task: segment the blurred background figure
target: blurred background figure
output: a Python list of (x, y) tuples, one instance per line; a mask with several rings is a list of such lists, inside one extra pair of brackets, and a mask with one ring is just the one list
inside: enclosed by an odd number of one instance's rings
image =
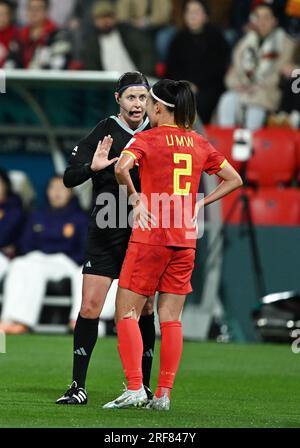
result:
[(17, 27), (13, 24), (13, 6), (7, 1), (1, 0), (0, 3), (0, 68), (4, 66), (5, 63), (12, 44), (18, 37), (18, 31)]
[(205, 2), (198, 0), (189, 0), (186, 4), (184, 12), (184, 28), (177, 33), (172, 41), (167, 59), (166, 74), (167, 78), (178, 80), (184, 79), (190, 81), (197, 98), (197, 107), (200, 118), (206, 124), (210, 122), (212, 114), (224, 89), (223, 79), (227, 68), (229, 57), (229, 50), (225, 40), (221, 32), (210, 23), (209, 16), (209, 11)]
[[(183, 0), (166, 0), (162, 1), (158, 0), (117, 0), (116, 4), (118, 20), (123, 23), (142, 31), (150, 37), (155, 46), (157, 61), (160, 64), (165, 62), (166, 51), (175, 32), (177, 23), (175, 12), (180, 11), (180, 22), (182, 22), (182, 9)], [(156, 68), (156, 76), (163, 76), (163, 69), (157, 63)]]
[(117, 0), (117, 14), (118, 20), (122, 23), (126, 23), (138, 28), (156, 30), (163, 26), (167, 25), (170, 21), (172, 5), (171, 4), (171, 0), (164, 0), (163, 2), (160, 0)]
[[(282, 100), (281, 109), (287, 112), (291, 112), (294, 110), (300, 111), (300, 99), (299, 94), (294, 93), (293, 89), (291, 84), (295, 81), (295, 77), (292, 76), (295, 70), (299, 70), (298, 76), (299, 78), (300, 70), (300, 39), (298, 39), (293, 56), (291, 63), (283, 67), (282, 73), (286, 81), (284, 88), (284, 95)], [(298, 85), (299, 88), (299, 82)]]
[(117, 19), (116, 12), (116, 8), (108, 1), (101, 1), (95, 3), (92, 10), (93, 26), (86, 38), (82, 41), (81, 54), (81, 59), (84, 69), (91, 70), (102, 70), (124, 72), (139, 70), (148, 75), (154, 75), (155, 59), (155, 55), (154, 46), (149, 36), (141, 31), (127, 24), (120, 24)]
[[(61, 27), (67, 25), (69, 21), (72, 18), (76, 3), (76, 0), (50, 0), (49, 9), (49, 18)], [(28, 0), (17, 0), (17, 20), (20, 25), (25, 25), (27, 22), (27, 6)]]
[(280, 127), (300, 128), (300, 97), (299, 93), (300, 83), (299, 81), (300, 77), (300, 39), (298, 39), (291, 62), (284, 66), (281, 71), (282, 78), (281, 81), (282, 97), (278, 112), (275, 114), (271, 114), (268, 121), (268, 125), (272, 127)]
[(14, 258), (17, 252), (17, 247), (20, 233), (24, 219), (24, 214), (21, 200), (19, 196), (13, 193), (10, 179), (4, 170), (0, 169), (0, 281), (2, 280), (9, 266), (10, 259)]
[(75, 0), (74, 4), (74, 8), (72, 16), (69, 21), (68, 26), (71, 29), (77, 29), (82, 28), (83, 32), (88, 32), (89, 28), (92, 24), (92, 7), (96, 2), (98, 0)]
[(285, 11), (288, 0), (232, 0), (232, 24), (234, 28), (238, 31), (240, 35), (248, 31), (249, 21), (249, 17), (252, 11), (258, 6), (262, 4), (268, 4), (276, 9), (277, 17), (280, 26), (284, 27), (286, 20), (286, 16)]
[(283, 29), (279, 28), (276, 10), (272, 5), (265, 3), (255, 7), (253, 14), (253, 29), (246, 34), (237, 45), (234, 51), (232, 65), (226, 77), (226, 85), (229, 90), (221, 98), (218, 110), (218, 124), (223, 127), (232, 127), (241, 124), (252, 131), (261, 128), (265, 123), (268, 113), (277, 110), (280, 100), (280, 90), (279, 86), (281, 69), (287, 64), (291, 62), (294, 48), (294, 44)]
[(86, 236), (88, 221), (87, 215), (82, 211), (78, 204), (77, 199), (73, 197), (72, 191), (64, 187), (62, 177), (56, 176), (49, 180), (47, 191), (48, 206), (31, 214), (26, 225), (20, 241), (20, 250), (23, 255), (12, 261), (4, 283), (4, 297), (0, 328), (8, 334), (20, 334), (28, 331), (38, 323), (48, 281), (59, 281), (65, 278), (70, 278), (71, 282), (72, 296), (73, 303), (70, 316), (70, 327), (77, 316), (80, 308), (82, 276), (80, 266), (83, 262), (84, 254), (84, 243)]
[(72, 54), (71, 44), (66, 33), (57, 26), (49, 17), (49, 0), (27, 0), (26, 7), (26, 24), (20, 31), (18, 40), (11, 50), (5, 67), (10, 68), (63, 69), (67, 68)]

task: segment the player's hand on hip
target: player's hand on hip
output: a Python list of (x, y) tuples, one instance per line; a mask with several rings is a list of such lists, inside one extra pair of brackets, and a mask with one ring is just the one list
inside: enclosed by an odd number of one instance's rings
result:
[(198, 232), (198, 223), (199, 215), (200, 211), (204, 208), (205, 204), (205, 200), (203, 199), (202, 199), (196, 203), (194, 213), (192, 220), (192, 225), (196, 230), (197, 234)]
[(145, 229), (150, 230), (152, 225), (152, 227), (156, 227), (156, 219), (154, 215), (150, 212), (142, 201), (143, 200), (139, 200), (136, 205), (135, 204), (133, 208), (134, 212), (134, 228), (140, 228), (144, 231)]
[(118, 161), (118, 157), (110, 160), (108, 158), (110, 150), (112, 146), (113, 140), (110, 134), (103, 139), (103, 141), (99, 141), (98, 145), (93, 158), (91, 165), (91, 169), (96, 172), (104, 169)]

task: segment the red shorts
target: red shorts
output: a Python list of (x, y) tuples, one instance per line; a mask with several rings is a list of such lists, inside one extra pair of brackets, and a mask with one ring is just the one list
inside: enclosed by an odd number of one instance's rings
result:
[(195, 255), (195, 249), (189, 248), (166, 247), (162, 246), (155, 246), (139, 243), (130, 242), (127, 251), (120, 276), (119, 283), (120, 287), (145, 296), (149, 296), (154, 295), (156, 291), (163, 293), (185, 295), (193, 291), (190, 282), (194, 267)]

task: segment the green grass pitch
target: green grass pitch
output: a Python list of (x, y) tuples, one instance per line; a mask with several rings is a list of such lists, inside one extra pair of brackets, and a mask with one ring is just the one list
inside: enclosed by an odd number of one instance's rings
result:
[[(143, 410), (102, 410), (101, 406), (121, 393), (123, 377), (117, 350), (117, 340), (113, 338), (99, 339), (90, 366), (87, 388), (89, 395), (89, 402), (88, 406), (62, 407), (54, 404), (55, 399), (63, 393), (70, 382), (72, 354), (72, 337), (63, 337), (27, 335), (7, 338), (7, 354), (0, 354), (0, 427), (47, 428), (163, 428), (242, 428), (300, 427), (300, 389), (299, 385), (300, 355), (293, 354), (289, 345), (221, 345), (213, 343), (185, 343), (183, 356), (172, 396), (172, 409), (167, 413)], [(153, 389), (157, 379), (159, 355), (159, 340), (156, 346), (152, 383)]]

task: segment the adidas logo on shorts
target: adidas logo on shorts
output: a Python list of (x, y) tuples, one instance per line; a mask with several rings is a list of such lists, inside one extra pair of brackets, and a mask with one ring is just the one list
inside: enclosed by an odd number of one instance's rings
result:
[(85, 266), (87, 268), (92, 268), (91, 262), (89, 261), (88, 261)]

